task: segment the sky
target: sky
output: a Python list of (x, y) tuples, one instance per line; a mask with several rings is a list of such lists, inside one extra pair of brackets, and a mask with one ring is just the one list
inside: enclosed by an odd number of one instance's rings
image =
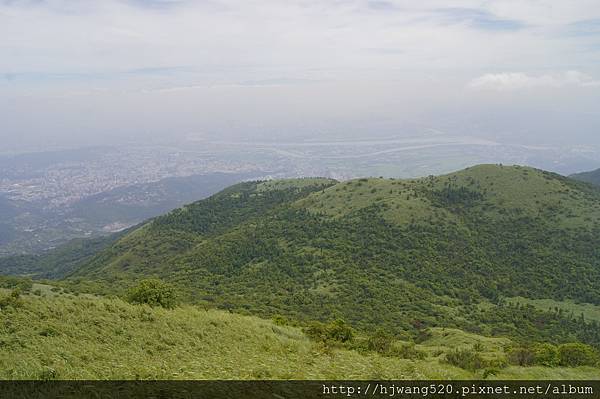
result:
[(175, 140), (193, 137), (283, 140), (294, 138), (413, 136), (432, 129), (450, 135), (468, 135), (505, 142), (533, 145), (600, 145), (600, 3), (596, 0), (223, 0), (0, 0), (0, 150), (50, 146), (103, 144), (155, 140)]

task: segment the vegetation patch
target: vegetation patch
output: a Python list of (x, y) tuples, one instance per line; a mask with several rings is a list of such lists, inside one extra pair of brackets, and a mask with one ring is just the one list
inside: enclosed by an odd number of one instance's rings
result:
[[(358, 349), (369, 337), (355, 333), (349, 341), (347, 325), (338, 322), (326, 323), (319, 330), (336, 344), (324, 346), (305, 335), (300, 328), (277, 324), (262, 319), (186, 305), (171, 309), (130, 304), (119, 299), (62, 296), (44, 297), (21, 295), (22, 306), (2, 308), (0, 328), (0, 379), (126, 379), (441, 379), (463, 379), (482, 378), (486, 372), (487, 378), (547, 378), (600, 379), (600, 369), (592, 367), (524, 367), (511, 365), (503, 368), (479, 368), (490, 354), (484, 346), (478, 355), (460, 353), (453, 356), (455, 349), (445, 346), (441, 336), (431, 334), (437, 349), (448, 354), (457, 367), (448, 363), (444, 356), (430, 352), (431, 348), (423, 345), (399, 341), (394, 337), (387, 353)], [(564, 348), (565, 360), (579, 364), (589, 352), (569, 346)], [(465, 333), (468, 337), (485, 342), (488, 338)], [(458, 336), (458, 330), (449, 339), (448, 344)], [(395, 353), (394, 348), (404, 348)]]

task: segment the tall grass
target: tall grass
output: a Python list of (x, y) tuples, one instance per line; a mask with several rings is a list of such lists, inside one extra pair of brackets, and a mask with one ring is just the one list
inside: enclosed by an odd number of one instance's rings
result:
[[(384, 379), (422, 379), (426, 378), (461, 379), (479, 377), (482, 371), (467, 371), (446, 363), (441, 354), (444, 350), (442, 335), (435, 332), (433, 341), (436, 351), (423, 359), (409, 359), (328, 347), (307, 338), (299, 328), (277, 325), (267, 320), (185, 305), (171, 310), (127, 303), (119, 299), (81, 297), (22, 295), (18, 304), (5, 306), (0, 311), (0, 379)], [(574, 378), (599, 378), (600, 370), (590, 368), (564, 369), (508, 367), (493, 377), (527, 378), (536, 376)], [(434, 349), (425, 344), (419, 346), (420, 350)], [(456, 342), (459, 332), (453, 331), (452, 338)]]

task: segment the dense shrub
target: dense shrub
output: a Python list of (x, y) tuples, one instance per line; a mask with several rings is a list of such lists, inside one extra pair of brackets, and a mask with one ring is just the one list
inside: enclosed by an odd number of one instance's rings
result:
[(272, 320), (275, 325), (283, 326), (290, 325), (290, 320), (286, 317), (278, 314), (272, 317)]
[(596, 350), (590, 346), (579, 343), (568, 343), (557, 346), (547, 343), (539, 343), (531, 347), (522, 347), (516, 348), (510, 351), (508, 357), (510, 363), (519, 366), (531, 366), (536, 365), (550, 367), (562, 366), (565, 367), (591, 366), (598, 364), (600, 358)]
[(587, 366), (592, 366), (598, 363), (599, 359), (598, 353), (591, 347), (587, 345), (579, 343), (568, 343), (566, 344), (560, 345), (558, 349), (559, 365), (568, 367)]
[(18, 289), (22, 292), (26, 292), (30, 291), (34, 283), (29, 279), (19, 277), (7, 276), (0, 276), (0, 288), (13, 289)]
[(314, 340), (322, 342), (338, 342), (343, 343), (351, 341), (353, 337), (353, 329), (341, 319), (336, 320), (326, 324), (318, 322), (311, 323), (308, 327), (303, 330), (307, 336)]
[(552, 367), (559, 365), (559, 355), (558, 348), (554, 345), (547, 343), (541, 343), (535, 345), (533, 349), (534, 354), (535, 358), (535, 364), (543, 366)]
[(147, 304), (151, 306), (159, 306), (170, 309), (175, 307), (177, 304), (177, 294), (174, 287), (157, 279), (148, 279), (142, 281), (135, 287), (129, 290), (126, 298), (128, 302), (135, 304)]
[(375, 352), (384, 356), (401, 358), (406, 359), (423, 359), (427, 356), (425, 353), (417, 349), (414, 343), (403, 343), (397, 342), (397, 337), (391, 334), (385, 328), (379, 328), (371, 335), (367, 336), (363, 336), (353, 342), (351, 348), (363, 352)]
[(417, 349), (414, 344), (404, 344), (393, 348), (392, 353), (394, 356), (405, 359), (413, 359), (411, 360), (419, 359), (419, 360), (423, 359), (427, 356), (424, 352)]
[(389, 354), (392, 347), (393, 341), (393, 337), (384, 330), (378, 329), (374, 334), (367, 339), (367, 348), (368, 350), (377, 352), (381, 354)]
[(21, 306), (22, 304), (22, 300), (20, 296), (21, 292), (21, 290), (17, 288), (11, 291), (10, 294), (0, 297), (0, 310), (10, 306), (11, 307), (16, 308)]
[(468, 370), (473, 371), (481, 369), (486, 367), (486, 363), (479, 353), (478, 353), (473, 350), (464, 348), (462, 349), (456, 349), (447, 353), (446, 355), (446, 359), (449, 364)]

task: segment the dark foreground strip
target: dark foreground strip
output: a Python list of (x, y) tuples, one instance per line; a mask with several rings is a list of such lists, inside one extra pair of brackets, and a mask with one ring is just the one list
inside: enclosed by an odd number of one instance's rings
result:
[(600, 381), (0, 381), (0, 399), (24, 399), (33, 398), (56, 399), (88, 398), (92, 399), (117, 398), (142, 398), (146, 399), (179, 398), (185, 399), (234, 398), (271, 398), (275, 399), (316, 398), (501, 398), (600, 398)]

